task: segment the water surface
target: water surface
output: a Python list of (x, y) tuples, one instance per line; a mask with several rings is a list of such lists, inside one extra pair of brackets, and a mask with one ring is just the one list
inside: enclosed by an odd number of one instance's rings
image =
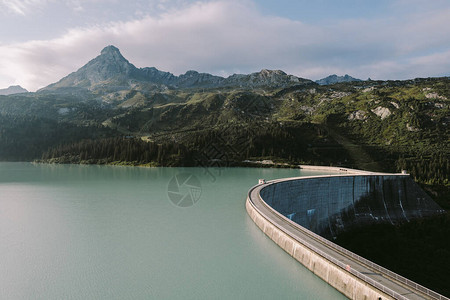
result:
[[(342, 295), (297, 262), (263, 234), (246, 214), (245, 201), (247, 190), (257, 183), (258, 178), (270, 179), (295, 176), (317, 174), (293, 169), (268, 169), (240, 168), (220, 170), (211, 169), (209, 174), (203, 168), (153, 168), (59, 165), (35, 165), (27, 163), (0, 163), (0, 299), (340, 299)], [(193, 206), (181, 208), (173, 204), (168, 198), (168, 184), (174, 175), (188, 173), (197, 177), (201, 185), (200, 199)]]

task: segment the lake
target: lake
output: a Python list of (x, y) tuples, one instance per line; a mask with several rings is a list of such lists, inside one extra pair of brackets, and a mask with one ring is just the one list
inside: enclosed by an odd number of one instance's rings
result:
[(262, 178), (271, 179), (324, 173), (289, 169), (238, 168), (221, 169), (183, 168), (154, 168), (34, 164), (28, 163), (0, 163), (0, 299), (345, 299), (342, 295), (293, 259), (260, 231), (247, 214), (245, 208), (246, 192)]

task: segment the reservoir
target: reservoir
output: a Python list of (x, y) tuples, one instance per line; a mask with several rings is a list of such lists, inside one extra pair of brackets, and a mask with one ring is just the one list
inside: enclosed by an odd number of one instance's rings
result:
[(319, 175), (325, 173), (292, 169), (235, 168), (223, 169), (209, 168), (152, 168), (101, 166), (55, 165), (23, 163), (0, 163), (0, 299), (345, 299), (341, 294), (297, 262), (267, 237), (252, 221), (245, 210), (246, 192), (262, 178), (267, 180), (285, 177)]

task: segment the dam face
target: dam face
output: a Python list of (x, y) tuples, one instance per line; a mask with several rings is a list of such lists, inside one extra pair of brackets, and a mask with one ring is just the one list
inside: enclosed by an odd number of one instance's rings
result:
[(428, 216), (444, 212), (408, 175), (345, 175), (341, 176), (320, 177), (281, 181), (264, 187), (260, 192), (261, 198), (276, 211), (300, 225), (326, 238), (331, 238), (350, 227), (374, 223), (389, 223), (394, 224), (415, 218)]

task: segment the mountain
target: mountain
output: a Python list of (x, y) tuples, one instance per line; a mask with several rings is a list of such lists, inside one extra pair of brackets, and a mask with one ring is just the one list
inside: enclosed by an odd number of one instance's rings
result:
[(107, 46), (100, 52), (102, 53), (75, 72), (70, 74), (59, 81), (40, 90), (40, 91), (51, 90), (55, 90), (61, 88), (82, 88), (94, 90), (104, 86), (108, 86), (119, 90), (129, 88), (133, 81), (138, 81), (145, 80), (145, 74), (123, 57), (118, 48), (111, 46)]
[(346, 82), (363, 81), (360, 79), (354, 78), (350, 76), (347, 74), (343, 76), (338, 76), (335, 74), (334, 74), (327, 77), (314, 81), (320, 85), (328, 85), (338, 83)]
[(259, 72), (248, 74), (234, 74), (226, 78), (205, 73), (200, 73), (191, 70), (182, 75), (175, 77), (174, 85), (179, 88), (201, 88), (205, 87), (210, 88), (261, 88), (265, 87), (272, 88), (285, 88), (293, 85), (314, 84), (311, 80), (301, 78), (291, 75), (289, 75), (280, 70), (270, 70), (264, 69)]
[(296, 85), (309, 84), (313, 83), (311, 80), (300, 78), (293, 75), (289, 75), (284, 72), (280, 70), (270, 70), (264, 69), (259, 72), (254, 73), (247, 75), (235, 74), (225, 79), (225, 85), (231, 86), (252, 87), (268, 86), (269, 87), (287, 87), (292, 85)]
[(226, 78), (205, 73), (201, 73), (191, 70), (182, 75), (176, 76), (172, 73), (161, 71), (153, 67), (137, 68), (122, 56), (119, 49), (111, 45), (104, 48), (99, 56), (90, 61), (77, 71), (70, 74), (59, 81), (48, 86), (40, 90), (40, 92), (73, 89), (85, 89), (98, 92), (109, 92), (134, 89), (145, 89), (162, 87), (177, 88), (223, 88), (228, 87), (251, 88), (263, 87), (276, 88), (282, 88), (295, 85), (310, 84), (315, 84), (310, 80), (296, 77), (285, 73), (279, 70), (265, 70), (247, 75), (241, 74), (235, 74)]
[(17, 85), (15, 86), (11, 86), (5, 89), (0, 89), (0, 95), (10, 95), (22, 93), (27, 93), (28, 91), (20, 86), (21, 85)]

